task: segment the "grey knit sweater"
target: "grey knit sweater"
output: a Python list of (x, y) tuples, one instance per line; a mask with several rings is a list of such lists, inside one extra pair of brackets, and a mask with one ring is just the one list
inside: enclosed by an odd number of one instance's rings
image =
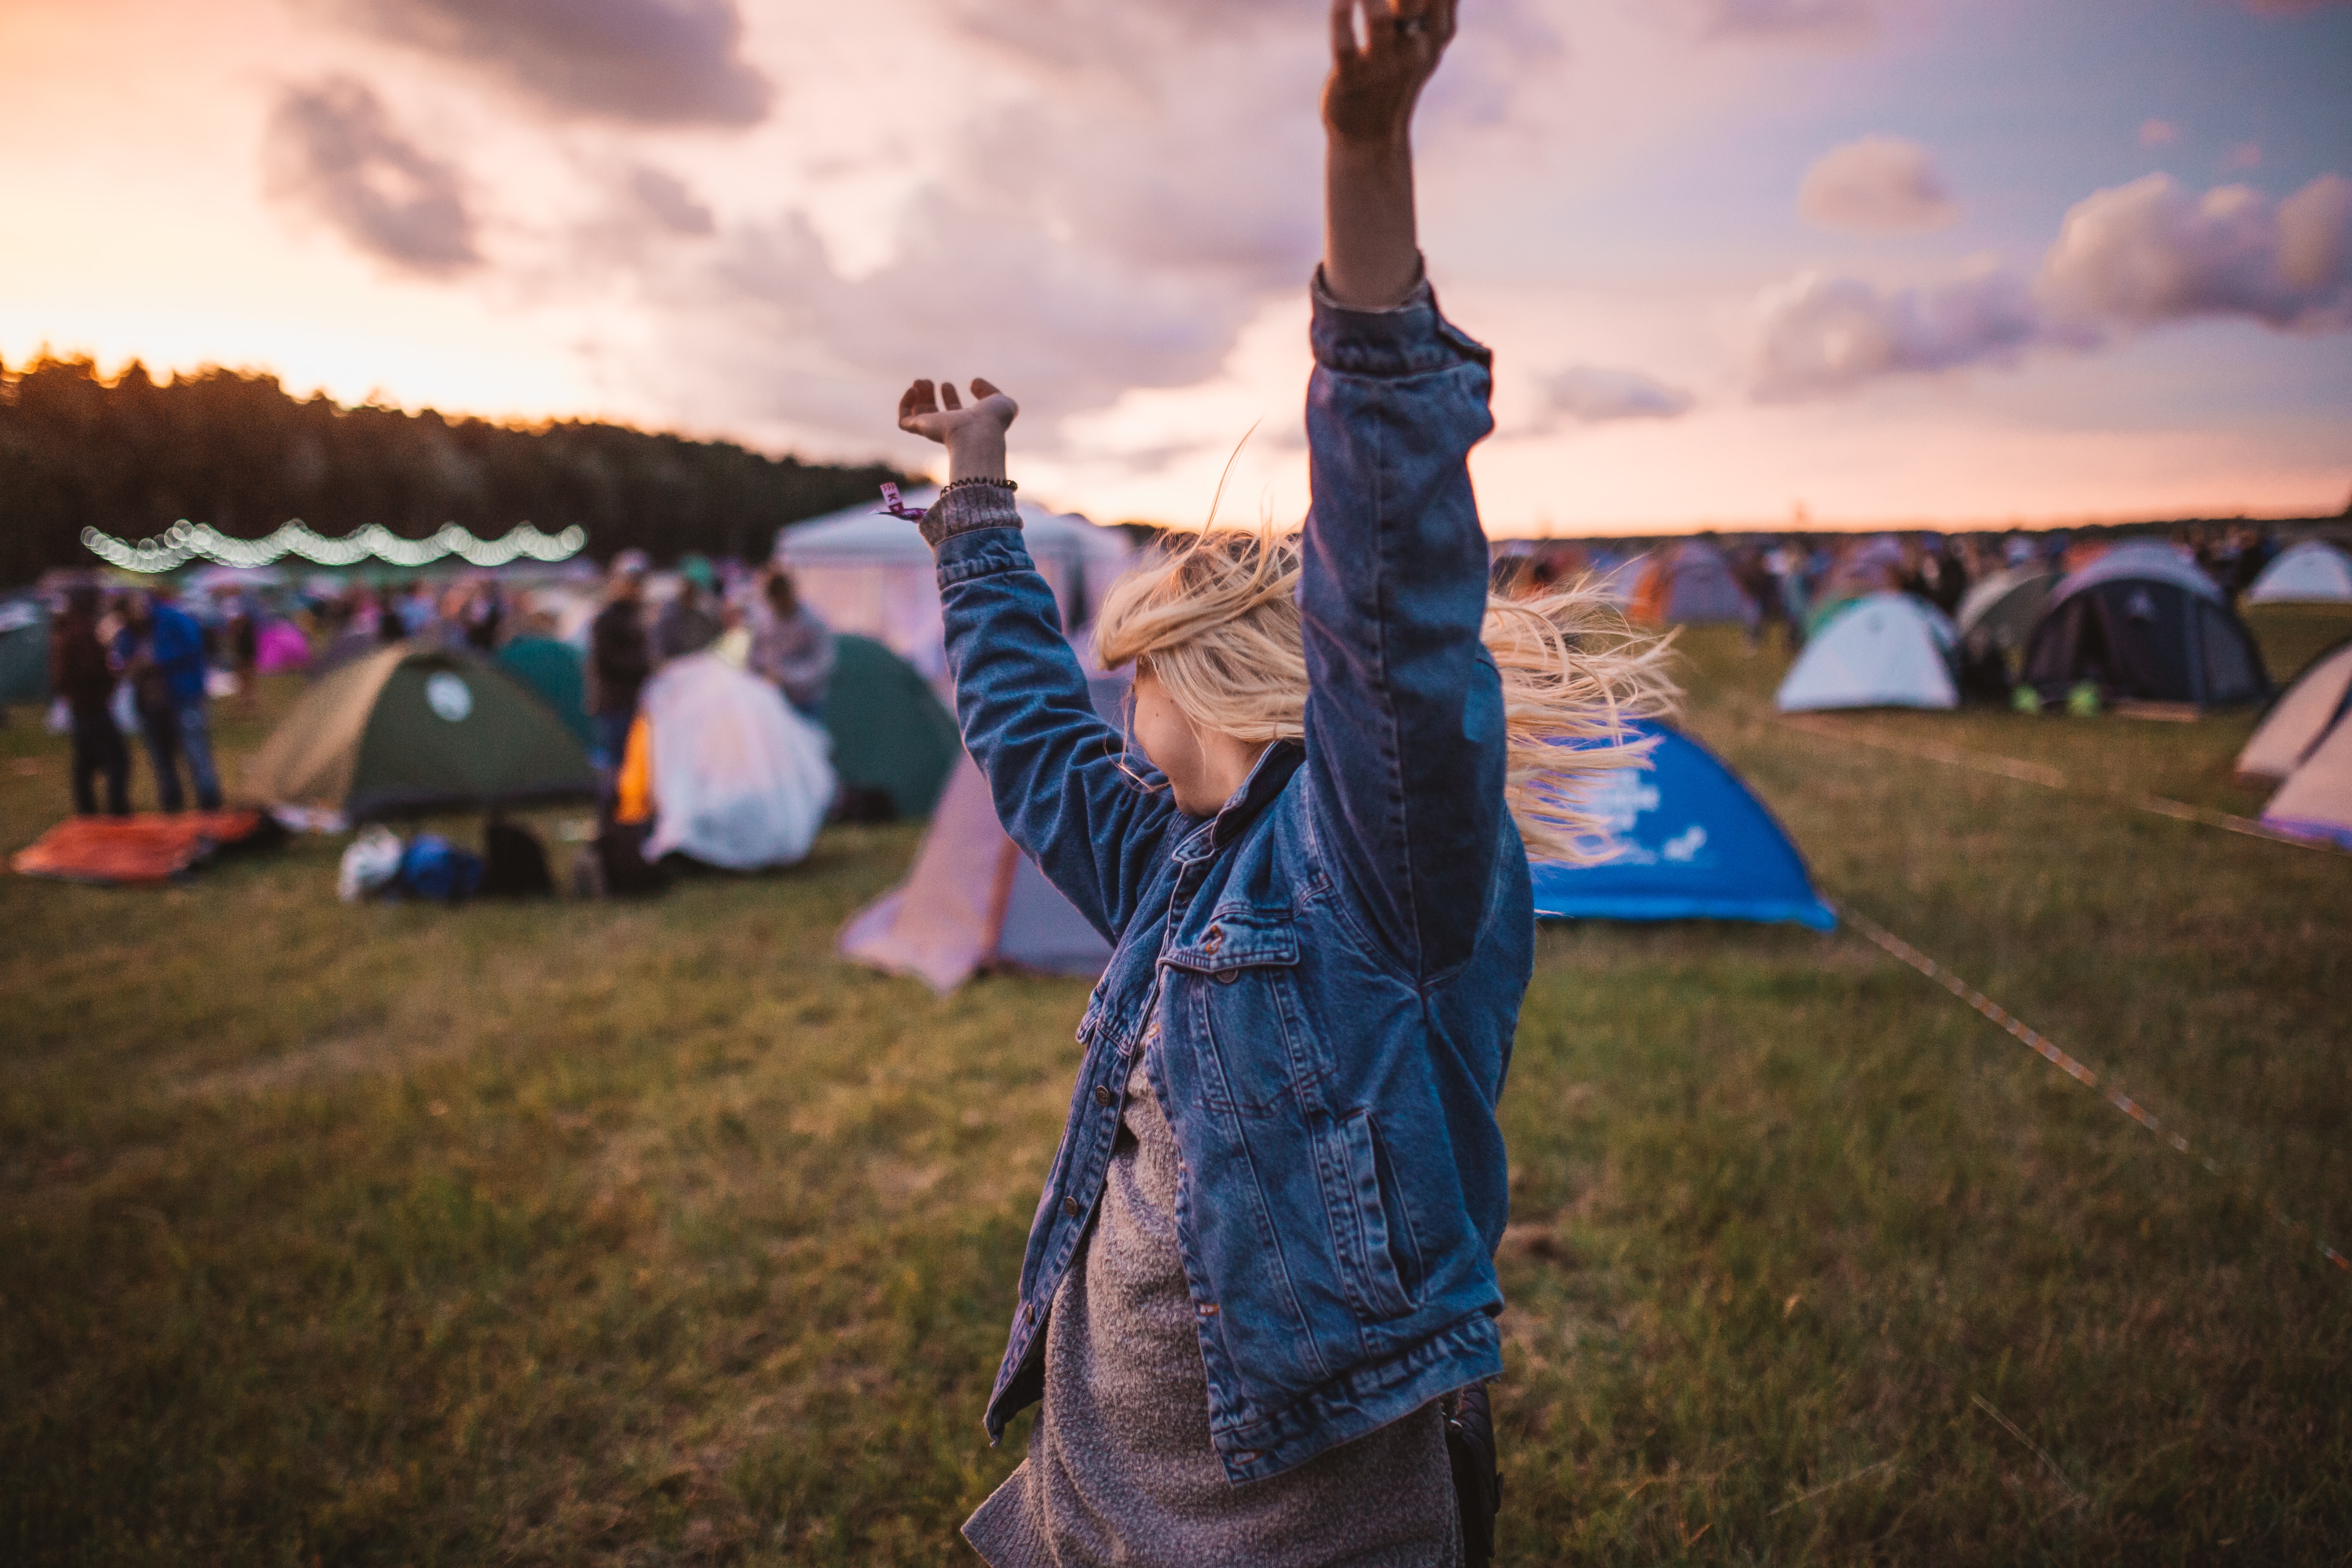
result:
[(1056, 1568), (1114, 1563), (1148, 1568), (1455, 1568), (1461, 1561), (1456, 1508), (1440, 1413), (1433, 1405), (1287, 1472), (1239, 1489), (1228, 1484), (1210, 1440), (1207, 1386), (1176, 1230), (1182, 1179), (1175, 1143), (1145, 1070), (1144, 1057), (1156, 1047), (1156, 1025), (1129, 1083), (1123, 1121), (1102, 1201), (1084, 1249), (1057, 1289), (1047, 1331), (1044, 1401), (1024, 1462), (967, 1521), (962, 1533), (992, 1568)]

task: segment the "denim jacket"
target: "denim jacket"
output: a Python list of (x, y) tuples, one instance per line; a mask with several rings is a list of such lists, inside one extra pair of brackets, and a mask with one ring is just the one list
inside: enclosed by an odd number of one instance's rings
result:
[(1084, 1054), (1067, 1123), (1026, 1247), (1016, 1319), (985, 1417), (992, 1439), (1042, 1391), (1045, 1319), (1101, 1195), (1136, 1051), (1180, 1149), (1179, 1239), (1209, 1385), (1211, 1434), (1231, 1483), (1278, 1474), (1500, 1369), (1495, 1250), (1507, 1218), (1507, 1154), (1494, 1113), (1532, 959), (1533, 917), (1528, 859), (1504, 805), (1505, 735), (1499, 675), (1479, 638), (1489, 578), (1465, 457), (1490, 429), (1488, 353), (1444, 321), (1426, 289), (1391, 312), (1345, 310), (1317, 290), (1308, 418), (1313, 487), (1299, 595), (1310, 683), (1303, 743), (1276, 743), (1213, 819), (1191, 818), (1100, 718), (1003, 491), (952, 491), (931, 521), (961, 731), (1011, 836), (1116, 950), (1077, 1029)]

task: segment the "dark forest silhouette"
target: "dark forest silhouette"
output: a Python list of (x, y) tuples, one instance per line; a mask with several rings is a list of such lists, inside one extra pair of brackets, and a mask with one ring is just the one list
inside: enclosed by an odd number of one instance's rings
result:
[(86, 525), (131, 540), (155, 534), (185, 518), (240, 537), (261, 537), (294, 517), (331, 536), (376, 522), (404, 537), (425, 537), (448, 521), (491, 537), (527, 521), (551, 533), (575, 522), (588, 531), (588, 552), (602, 559), (632, 545), (665, 561), (689, 551), (740, 556), (765, 553), (779, 526), (875, 497), (879, 483), (906, 478), (883, 465), (846, 468), (769, 458), (730, 443), (697, 441), (606, 424), (564, 422), (525, 427), (369, 405), (344, 408), (321, 395), (298, 401), (272, 376), (208, 367), (159, 384), (135, 362), (110, 384), (88, 359), (43, 359), (15, 370), (0, 364), (0, 583), (26, 583), (49, 568), (93, 563), (79, 537)]

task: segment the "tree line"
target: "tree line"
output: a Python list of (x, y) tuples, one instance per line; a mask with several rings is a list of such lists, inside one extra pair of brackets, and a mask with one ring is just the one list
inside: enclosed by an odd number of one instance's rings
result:
[(0, 584), (26, 583), (48, 569), (91, 563), (79, 538), (86, 526), (130, 540), (155, 535), (183, 519), (254, 539), (297, 517), (330, 536), (377, 523), (404, 537), (423, 538), (450, 521), (488, 538), (527, 521), (551, 533), (575, 523), (587, 531), (589, 553), (601, 559), (632, 546), (665, 562), (688, 552), (737, 556), (763, 555), (779, 526), (875, 498), (880, 483), (907, 477), (885, 466), (842, 467), (767, 457), (730, 443), (698, 441), (610, 424), (568, 421), (523, 427), (372, 405), (343, 407), (322, 395), (298, 400), (271, 375), (208, 367), (159, 383), (137, 362), (109, 382), (88, 358), (44, 358), (13, 368), (0, 363)]

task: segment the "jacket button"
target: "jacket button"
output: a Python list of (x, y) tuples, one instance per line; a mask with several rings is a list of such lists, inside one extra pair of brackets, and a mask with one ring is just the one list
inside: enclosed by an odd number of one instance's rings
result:
[(1078, 1217), (1083, 1211), (1082, 1206), (1074, 1196), (1066, 1196), (1062, 1206), (1066, 1215), (1072, 1218)]
[(1212, 1302), (1204, 1302), (1197, 1304), (1197, 1310), (1200, 1315), (1205, 1317), (1218, 1315), (1219, 1310), (1218, 1304)]
[(1097, 1084), (1093, 1090), (1093, 1098), (1098, 1106), (1108, 1108), (1112, 1104), (1115, 1097), (1110, 1089), (1106, 1086)]
[(1214, 977), (1218, 984), (1230, 985), (1237, 982), (1240, 977), (1240, 971), (1232, 969), (1217, 972)]
[(1202, 952), (1213, 953), (1221, 949), (1223, 934), (1219, 927), (1213, 925), (1206, 931), (1202, 944)]

